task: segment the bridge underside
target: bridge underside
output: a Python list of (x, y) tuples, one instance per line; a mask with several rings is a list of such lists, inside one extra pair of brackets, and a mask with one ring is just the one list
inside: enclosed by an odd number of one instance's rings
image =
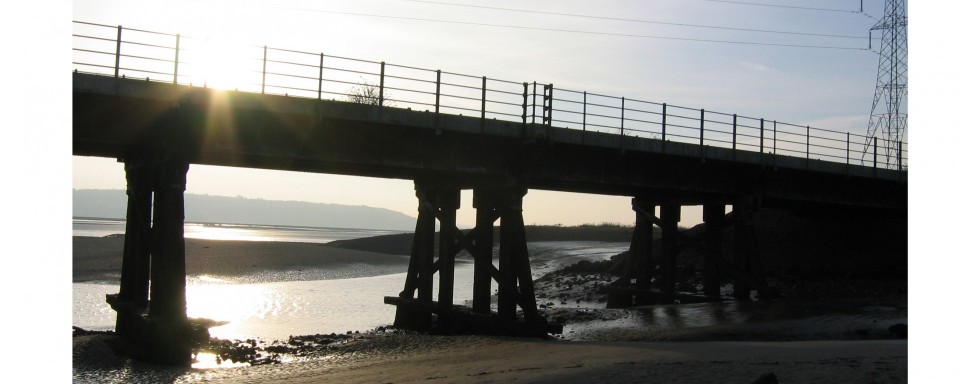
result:
[[(189, 163), (415, 180), (420, 213), (406, 283), (398, 297), (384, 299), (398, 307), (395, 324), (407, 328), (482, 331), (494, 328), (518, 334), (541, 336), (560, 329), (546, 322), (537, 311), (523, 226), (522, 199), (529, 188), (633, 197), (637, 220), (627, 270), (611, 291), (610, 306), (685, 300), (675, 289), (679, 212), (682, 205), (703, 205), (707, 225), (704, 297), (718, 299), (720, 274), (735, 277), (735, 296), (742, 298), (765, 288), (760, 259), (753, 245), (752, 215), (762, 205), (840, 216), (865, 212), (900, 215), (906, 211), (906, 174), (861, 167), (608, 134), (329, 101), (241, 93), (75, 74), (73, 105), (73, 155), (117, 158), (126, 164), (128, 187), (127, 233), (120, 292), (109, 300), (118, 313), (117, 333), (146, 346), (191, 327), (185, 314), (183, 228), (183, 192)], [(452, 303), (454, 256), (465, 249), (475, 260), (473, 307), (459, 310)], [(455, 226), (462, 189), (473, 189), (477, 221), (475, 229), (465, 233)], [(731, 224), (736, 230), (737, 259), (731, 264), (719, 259), (720, 232)], [(165, 347), (166, 360), (181, 363), (190, 357), (182, 342)], [(652, 225), (660, 226), (663, 235), (658, 267), (653, 264)], [(492, 233), (499, 219), (500, 237), (499, 266), (493, 266)], [(492, 310), (491, 281), (498, 282), (496, 313)], [(660, 269), (659, 290), (651, 290), (652, 270)], [(433, 300), (433, 274), (439, 274), (439, 295)], [(434, 251), (435, 222), (440, 222), (438, 250)], [(733, 214), (725, 215), (727, 205), (733, 206)]]

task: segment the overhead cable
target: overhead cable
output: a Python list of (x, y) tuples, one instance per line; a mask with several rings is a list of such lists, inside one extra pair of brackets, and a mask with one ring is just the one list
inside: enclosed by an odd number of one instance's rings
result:
[(728, 40), (708, 39), (689, 38), (665, 36), (643, 35), (622, 33), (591, 31), (567, 29), (511, 25), (473, 22), (446, 20), (421, 18), (348, 12), (286, 7), (272, 7), (277, 9), (281, 9), (321, 13), (400, 20), (477, 26), (555, 32), (610, 36), (669, 40), (743, 45), (768, 46), (820, 49), (847, 50), (868, 50), (866, 48), (818, 45), (794, 44)]
[(819, 11), (833, 12), (854, 13), (862, 13), (858, 10), (850, 10), (827, 8), (808, 7), (773, 4), (758, 3), (745, 1), (723, 0), (701, 0), (712, 2), (736, 4), (742, 5), (759, 6), (792, 9), (802, 10)]
[(863, 36), (843, 35), (771, 30), (720, 26), (646, 20), (616, 17), (553, 12), (524, 9), (498, 7), (468, 4), (451, 3), (439, 1), (419, 0), (400, 0), (400, 1), (440, 5), (504, 11), (523, 13), (548, 15), (601, 20), (617, 21), (686, 27), (750, 32), (761, 33), (782, 34), (808, 36), (827, 37), (857, 39), (867, 39)]

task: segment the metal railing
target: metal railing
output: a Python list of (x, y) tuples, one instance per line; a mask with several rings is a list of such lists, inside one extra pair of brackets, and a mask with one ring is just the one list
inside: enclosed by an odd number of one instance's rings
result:
[(890, 142), (856, 134), (739, 115), (557, 88), (550, 84), (520, 82), (309, 52), (263, 46), (225, 44), (208, 39), (85, 22), (73, 21), (73, 63), (74, 71), (165, 82), (318, 99), (351, 100), (382, 106), (534, 124), (699, 145), (904, 171), (907, 163), (907, 142)]

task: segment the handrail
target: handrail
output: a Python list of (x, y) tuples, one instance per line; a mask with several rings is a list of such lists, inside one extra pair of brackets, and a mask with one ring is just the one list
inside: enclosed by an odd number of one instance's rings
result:
[[(240, 73), (251, 77), (235, 81), (249, 85), (242, 90), (319, 99), (355, 96), (362, 87), (374, 87), (370, 102), (381, 106), (414, 108), (436, 113), (455, 111), (463, 115), (484, 118), (495, 116), (507, 121), (548, 125), (553, 127), (640, 137), (752, 152), (795, 155), (808, 160), (820, 160), (905, 171), (908, 151), (906, 142), (891, 142), (853, 133), (683, 106), (558, 88), (550, 84), (520, 82), (291, 49), (262, 46), (230, 46), (232, 54), (247, 50), (238, 61), (230, 62)], [(206, 85), (211, 76), (203, 71), (203, 57), (210, 39), (79, 21), (74, 21), (73, 67), (75, 71), (179, 84), (185, 78)]]

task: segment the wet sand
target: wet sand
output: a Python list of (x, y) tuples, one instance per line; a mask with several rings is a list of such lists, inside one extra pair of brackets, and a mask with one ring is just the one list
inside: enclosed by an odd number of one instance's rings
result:
[(773, 373), (781, 383), (845, 382), (898, 383), (907, 381), (907, 341), (871, 341), (851, 342), (829, 341), (795, 342), (672, 342), (606, 343), (586, 342), (577, 343), (514, 339), (455, 337), (445, 345), (404, 354), (391, 354), (346, 360), (328, 367), (322, 362), (247, 370), (242, 377), (225, 377), (224, 382), (253, 383), (267, 381), (302, 383), (325, 381), (341, 383), (428, 382), (471, 383), (500, 382), (536, 382), (567, 383), (608, 382), (751, 383), (766, 373)]
[[(150, 374), (157, 381), (239, 383), (285, 382), (294, 383), (334, 382), (339, 383), (493, 383), (508, 382), (531, 383), (601, 382), (606, 383), (646, 382), (657, 383), (753, 383), (763, 375), (772, 373), (780, 383), (902, 383), (907, 381), (907, 340), (767, 342), (576, 342), (479, 336), (436, 336), (405, 334), (388, 335), (375, 336), (327, 355), (285, 364), (203, 370), (176, 368), (158, 369)], [(102, 340), (103, 336), (82, 336), (74, 339), (74, 365), (78, 365), (78, 355), (90, 358), (99, 354), (105, 355), (95, 361), (104, 368), (114, 366), (129, 370), (124, 374), (136, 377), (137, 371), (153, 369), (141, 363), (130, 364), (113, 356)]]

